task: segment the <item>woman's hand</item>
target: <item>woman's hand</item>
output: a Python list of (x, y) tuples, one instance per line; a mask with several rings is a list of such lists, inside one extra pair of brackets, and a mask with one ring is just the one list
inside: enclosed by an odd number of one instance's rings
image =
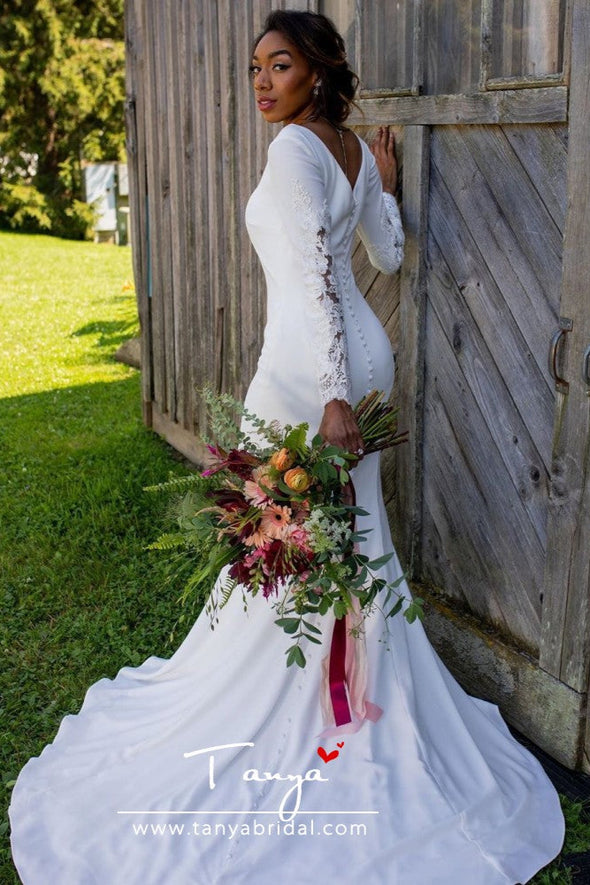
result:
[(370, 146), (370, 148), (375, 158), (376, 164), (382, 180), (383, 190), (390, 193), (395, 196), (397, 188), (397, 162), (395, 148), (395, 137), (392, 129), (388, 126), (379, 128), (377, 135)]
[(318, 432), (327, 443), (337, 446), (349, 452), (361, 455), (364, 445), (353, 410), (345, 400), (332, 400), (324, 406), (324, 414)]

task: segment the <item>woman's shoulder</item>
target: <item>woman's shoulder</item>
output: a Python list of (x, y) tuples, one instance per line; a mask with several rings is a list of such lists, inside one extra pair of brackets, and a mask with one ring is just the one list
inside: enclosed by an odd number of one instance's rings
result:
[(295, 155), (315, 160), (320, 166), (324, 159), (318, 144), (314, 143), (314, 139), (319, 139), (316, 135), (305, 127), (297, 124), (287, 124), (282, 128), (269, 145), (268, 152), (269, 159), (279, 159), (283, 157), (287, 159)]

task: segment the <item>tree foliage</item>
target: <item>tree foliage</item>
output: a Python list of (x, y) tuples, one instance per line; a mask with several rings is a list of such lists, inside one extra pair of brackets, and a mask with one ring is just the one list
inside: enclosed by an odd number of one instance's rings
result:
[(31, 231), (42, 231), (73, 237), (85, 237), (92, 217), (91, 209), (82, 201), (81, 159), (92, 161), (124, 159), (124, 0), (4, 0), (0, 8), (0, 224)]

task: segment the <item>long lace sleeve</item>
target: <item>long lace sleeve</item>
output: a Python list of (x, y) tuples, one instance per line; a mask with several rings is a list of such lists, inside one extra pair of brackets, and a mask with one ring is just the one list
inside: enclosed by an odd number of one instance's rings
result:
[(335, 398), (351, 402), (352, 398), (345, 327), (330, 241), (331, 219), (326, 197), (321, 165), (310, 147), (299, 137), (285, 129), (270, 146), (268, 154), (268, 169), (286, 233), (303, 272), (307, 325), (316, 362), (316, 369), (320, 398), (323, 405)]
[(386, 274), (393, 274), (401, 265), (405, 239), (399, 210), (396, 199), (391, 194), (383, 192), (381, 179), (372, 153), (369, 158), (370, 165), (368, 186), (364, 207), (359, 221), (358, 232), (366, 248), (371, 263), (380, 271)]

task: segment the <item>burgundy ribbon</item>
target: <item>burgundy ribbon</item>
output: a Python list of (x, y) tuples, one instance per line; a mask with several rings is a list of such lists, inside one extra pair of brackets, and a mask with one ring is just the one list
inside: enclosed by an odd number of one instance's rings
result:
[[(339, 726), (345, 726), (344, 732), (356, 732), (365, 720), (377, 722), (383, 712), (379, 706), (366, 699), (365, 694), (367, 682), (367, 660), (364, 636), (346, 636), (353, 627), (357, 627), (360, 610), (358, 599), (354, 598), (354, 613), (348, 612), (345, 618), (335, 619), (329, 655), (322, 660), (322, 686), (320, 694), (325, 727), (320, 736), (326, 737), (338, 732)], [(353, 506), (356, 501), (355, 491), (351, 481), (352, 499)], [(353, 532), (355, 527), (355, 520), (353, 520)]]
[(346, 688), (346, 618), (335, 619), (331, 645), (329, 667), (329, 684), (331, 701), (334, 713), (335, 723), (338, 726), (352, 722), (352, 716), (348, 700)]

